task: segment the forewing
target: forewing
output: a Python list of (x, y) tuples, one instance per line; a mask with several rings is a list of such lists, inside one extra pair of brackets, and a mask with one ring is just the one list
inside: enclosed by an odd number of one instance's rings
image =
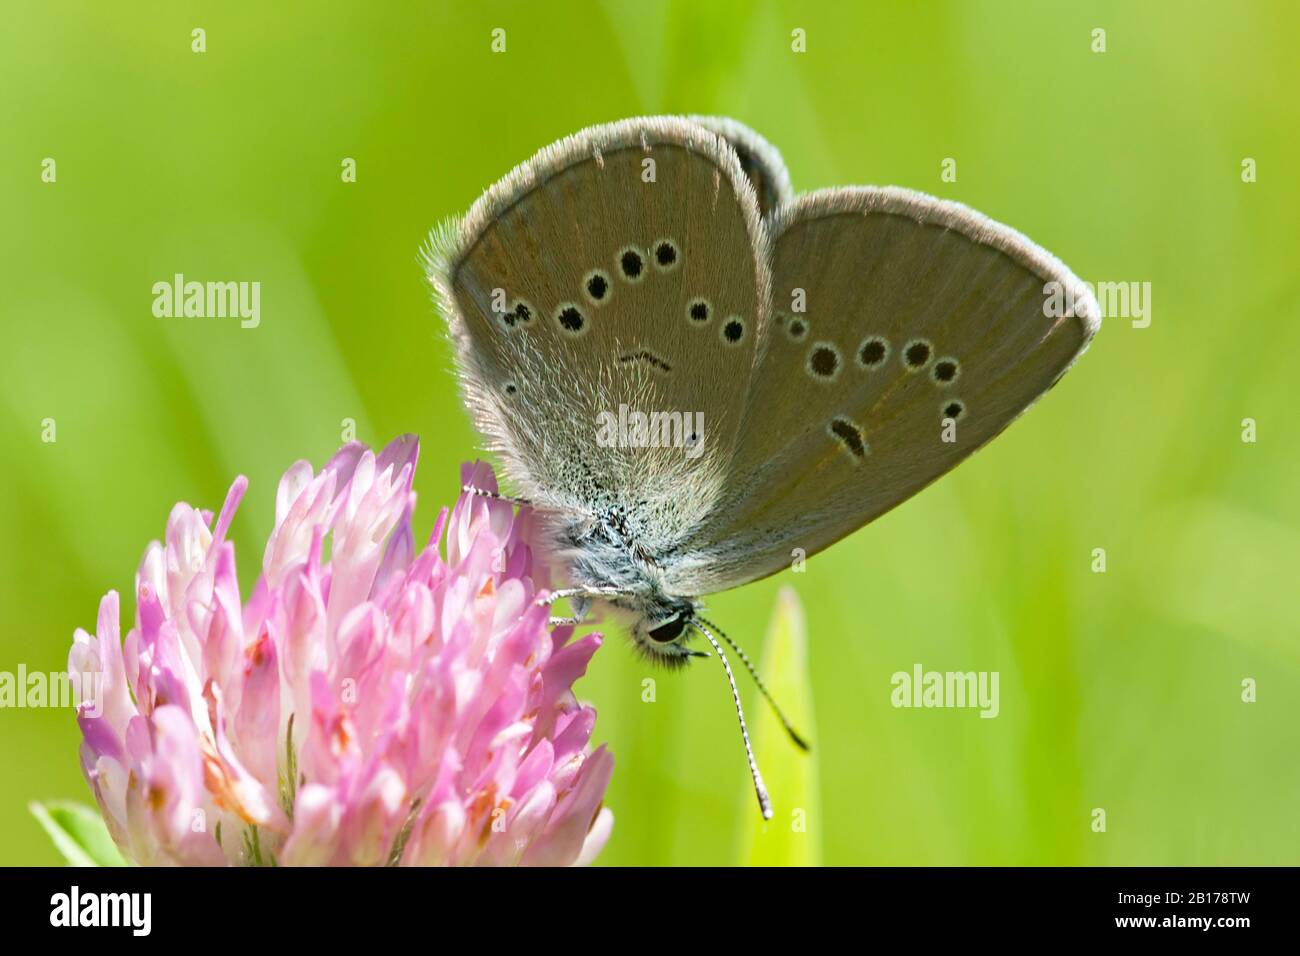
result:
[[(654, 544), (672, 540), (676, 529), (693, 526), (716, 499), (739, 432), (743, 398), (754, 370), (769, 281), (764, 235), (753, 190), (727, 140), (694, 122), (673, 118), (648, 118), (595, 127), (550, 146), (492, 187), (453, 231), (435, 240), (429, 271), (449, 321), (467, 401), (490, 448), (499, 453), (513, 488), (552, 507), (620, 506), (635, 513), (631, 532)], [(607, 415), (624, 422), (632, 412), (664, 415), (652, 426), (669, 447), (610, 446)], [(671, 444), (679, 429), (675, 415), (703, 426), (702, 444), (690, 454)]]

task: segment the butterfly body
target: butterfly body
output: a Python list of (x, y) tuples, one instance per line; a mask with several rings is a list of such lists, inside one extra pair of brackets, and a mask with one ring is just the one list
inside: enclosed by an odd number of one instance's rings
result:
[[(648, 500), (630, 501), (606, 500), (598, 491), (584, 510), (575, 512), (571, 505), (532, 497), (528, 502), (542, 520), (545, 549), (559, 569), (559, 577), (568, 583), (575, 609), (583, 616), (594, 599), (622, 613), (635, 645), (650, 661), (670, 666), (685, 664), (693, 654), (678, 640), (693, 619), (699, 603), (696, 597), (671, 593), (667, 581), (674, 562), (674, 540), (663, 535), (663, 527), (688, 524), (675, 516), (671, 499), (657, 506)], [(684, 530), (677, 541), (687, 538)]]
[(912, 496), (989, 442), (1054, 385), (1082, 354), (1100, 324), (1093, 293), (1057, 259), (1015, 231), (963, 206), (897, 187), (847, 187), (794, 195), (781, 156), (762, 137), (733, 120), (710, 117), (645, 117), (589, 128), (547, 147), (488, 189), (463, 218), (434, 233), (427, 254), (428, 275), (448, 323), (466, 403), (510, 486), (540, 514), (568, 597), (580, 615), (596, 600), (627, 613), (636, 647), (669, 665), (697, 656), (686, 641), (698, 632), (723, 656), (700, 610), (700, 598), (776, 573), (822, 550)]
[[(1099, 312), (1090, 292), (1060, 262), (1019, 234), (966, 208), (904, 189), (856, 187), (793, 196), (781, 157), (761, 137), (731, 119), (651, 117), (590, 128), (546, 148), (489, 189), (464, 219), (433, 236), (428, 270), (453, 337), (466, 402), (510, 484), (540, 512), (576, 602), (602, 600), (631, 613), (634, 641), (679, 663), (689, 655), (645, 635), (692, 612), (700, 597), (777, 572), (799, 556), (811, 556), (923, 488), (994, 437), (1063, 375), (1097, 330)], [(652, 419), (628, 440), (601, 440), (601, 422), (627, 410)], [(1063, 285), (1074, 310), (1054, 317), (1042, 311), (1045, 284)]]
[[(675, 666), (697, 655), (686, 643), (693, 633), (704, 636), (732, 675), (712, 624), (700, 617), (701, 597), (765, 577), (816, 553), (910, 497), (985, 445), (1055, 384), (1083, 352), (1100, 322), (1093, 293), (1058, 260), (1020, 234), (960, 205), (894, 187), (847, 187), (795, 196), (780, 156), (764, 139), (736, 121), (710, 117), (645, 117), (589, 128), (547, 147), (488, 189), (463, 218), (435, 232), (426, 255), (428, 274), (452, 338), (465, 402), (510, 487), (538, 513), (568, 599), (580, 617), (596, 601), (626, 614), (634, 644), (653, 659)], [(750, 764), (765, 816), (771, 813), (751, 754)]]

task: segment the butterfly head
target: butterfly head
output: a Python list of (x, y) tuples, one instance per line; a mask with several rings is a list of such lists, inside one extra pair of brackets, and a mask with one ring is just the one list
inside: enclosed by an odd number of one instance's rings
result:
[(629, 632), (638, 650), (647, 660), (671, 668), (682, 668), (694, 657), (709, 656), (705, 653), (690, 648), (687, 642), (695, 631), (697, 622), (695, 603), (682, 599), (661, 598), (640, 602), (630, 609), (635, 615)]

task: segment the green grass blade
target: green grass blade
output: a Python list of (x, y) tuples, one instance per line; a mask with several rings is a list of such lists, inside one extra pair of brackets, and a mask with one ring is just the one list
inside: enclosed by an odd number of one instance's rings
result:
[(94, 809), (71, 802), (30, 802), (29, 809), (71, 866), (87, 867), (126, 866), (125, 862), (113, 841), (99, 813)]
[(806, 624), (802, 607), (794, 588), (786, 587), (780, 591), (759, 664), (760, 676), (799, 734), (815, 748), (809, 753), (796, 748), (770, 707), (757, 694), (752, 698), (750, 720), (755, 754), (773, 802), (774, 818), (765, 823), (758, 813), (752, 789), (746, 780), (738, 811), (740, 831), (738, 863), (753, 866), (815, 866), (821, 863), (821, 822), (812, 689), (808, 673)]

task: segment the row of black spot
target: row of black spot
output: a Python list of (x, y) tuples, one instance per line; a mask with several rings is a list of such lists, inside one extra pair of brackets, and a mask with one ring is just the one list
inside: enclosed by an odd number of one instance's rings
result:
[[(616, 269), (626, 282), (633, 284), (640, 282), (646, 276), (646, 253), (633, 244), (619, 250), (616, 256)], [(597, 267), (586, 274), (583, 281), (583, 292), (590, 305), (598, 307), (609, 301), (613, 291), (613, 284), (609, 273)], [(588, 318), (576, 303), (566, 302), (557, 306), (553, 317), (563, 332), (572, 335), (580, 335), (586, 330)], [(649, 253), (656, 267), (663, 272), (673, 271), (681, 262), (681, 255), (675, 240), (666, 238), (655, 241)], [(536, 312), (535, 308), (524, 299), (516, 299), (501, 319), (508, 329), (529, 324)]]
[[(737, 345), (745, 338), (746, 326), (744, 320), (738, 315), (733, 314), (727, 317), (719, 329), (719, 333), (724, 343), (730, 345)], [(692, 324), (703, 325), (709, 322), (713, 315), (713, 308), (710, 302), (702, 297), (695, 297), (688, 302), (685, 315)]]
[[(575, 304), (566, 302), (557, 307), (553, 317), (562, 330), (573, 335), (578, 335), (585, 331), (587, 320), (586, 316)], [(516, 299), (511, 303), (511, 307), (502, 317), (503, 322), (509, 329), (529, 325), (536, 313), (534, 307), (524, 299)]]
[[(945, 357), (933, 362), (934, 350), (930, 342), (920, 338), (909, 341), (903, 348), (901, 355), (903, 367), (913, 374), (930, 366), (930, 377), (938, 387), (947, 387), (960, 376), (960, 364), (956, 358)], [(807, 353), (806, 370), (814, 378), (829, 382), (835, 380), (840, 372), (842, 363), (838, 348), (831, 342), (816, 342)], [(828, 434), (841, 445), (855, 462), (864, 458), (869, 450), (862, 428), (847, 418), (836, 417), (827, 424)], [(889, 360), (890, 344), (884, 337), (874, 335), (863, 339), (856, 352), (855, 359), (860, 368), (871, 371), (881, 367)], [(808, 324), (802, 318), (778, 316), (778, 322), (784, 321), (787, 334), (792, 341), (799, 342), (807, 336)], [(951, 398), (940, 407), (941, 421), (957, 421), (965, 414), (966, 406), (960, 399)]]
[[(633, 245), (628, 245), (619, 250), (616, 256), (616, 269), (625, 281), (632, 284), (639, 283), (647, 273), (645, 252)], [(612, 291), (612, 283), (609, 274), (598, 268), (588, 273), (584, 280), (584, 291), (591, 304), (599, 306), (607, 302)], [(665, 238), (656, 241), (649, 252), (656, 268), (663, 272), (670, 272), (680, 264), (681, 256), (675, 240)]]
[[(843, 363), (838, 349), (832, 342), (816, 342), (807, 354), (807, 371), (816, 378), (832, 382), (838, 375)], [(859, 368), (872, 371), (884, 366), (890, 355), (890, 343), (880, 335), (866, 337), (859, 345), (855, 357)], [(905, 346), (902, 353), (903, 366), (910, 372), (920, 371), (930, 364), (933, 354), (933, 346), (925, 339), (914, 339)], [(930, 374), (934, 383), (944, 388), (955, 381), (960, 374), (960, 366), (957, 359), (945, 356), (932, 364)], [(807, 337), (808, 324), (802, 318), (778, 316), (778, 322), (784, 321), (787, 334), (796, 343)]]

